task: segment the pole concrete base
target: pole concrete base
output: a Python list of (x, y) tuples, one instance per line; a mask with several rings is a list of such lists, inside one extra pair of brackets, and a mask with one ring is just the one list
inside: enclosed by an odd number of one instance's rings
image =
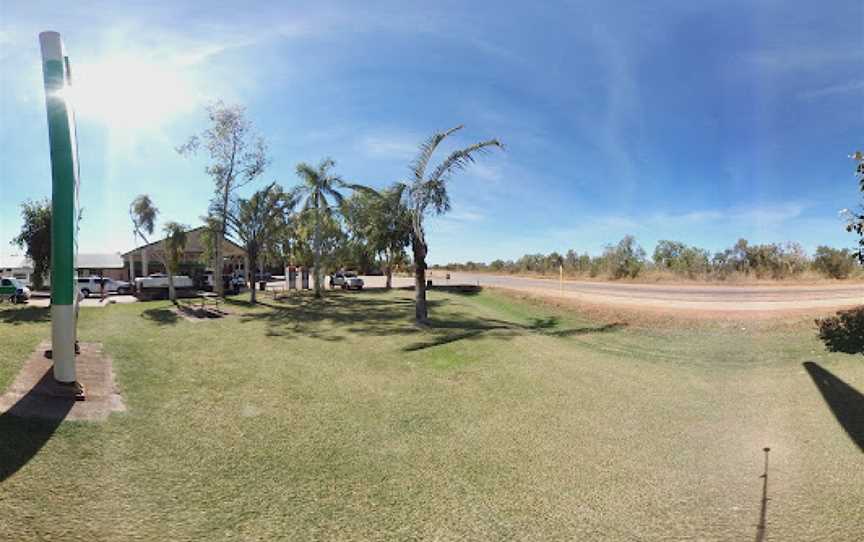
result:
[(53, 371), (54, 377), (57, 382), (73, 385), (76, 381), (75, 358), (75, 346), (76, 334), (75, 309), (74, 305), (62, 305), (52, 304), (51, 308), (52, 328), (52, 349)]

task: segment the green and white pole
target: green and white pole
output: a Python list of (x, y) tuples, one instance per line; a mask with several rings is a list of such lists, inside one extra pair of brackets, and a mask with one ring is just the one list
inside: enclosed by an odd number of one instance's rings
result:
[(68, 88), (70, 84), (69, 62), (59, 33), (50, 31), (39, 33), (41, 50), (49, 136), (52, 177), (51, 277), (52, 358), (54, 378), (61, 383), (72, 384), (76, 383), (75, 348), (77, 321), (77, 300), (75, 277), (75, 262), (77, 254), (78, 188), (79, 183), (74, 113), (68, 100)]

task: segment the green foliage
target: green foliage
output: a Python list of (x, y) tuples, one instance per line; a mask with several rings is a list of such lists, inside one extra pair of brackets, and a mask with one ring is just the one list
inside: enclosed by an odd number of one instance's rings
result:
[(19, 234), (12, 240), (12, 244), (26, 251), (26, 256), (32, 261), (34, 269), (33, 281), (35, 289), (42, 289), (45, 278), (50, 270), (51, 262), (51, 229), (52, 211), (51, 202), (47, 199), (37, 201), (26, 201), (21, 204), (21, 212), (23, 223)]
[(851, 274), (855, 267), (855, 260), (856, 256), (850, 249), (837, 249), (825, 246), (819, 246), (816, 251), (813, 262), (813, 268), (828, 277), (838, 279), (845, 279)]
[(636, 278), (645, 266), (645, 252), (632, 235), (626, 235), (616, 246), (608, 246), (604, 252), (603, 256), (606, 260), (610, 274), (614, 279), (627, 278)]
[(245, 107), (235, 105), (227, 105), (221, 101), (217, 101), (206, 107), (210, 125), (198, 135), (193, 135), (187, 142), (176, 149), (181, 155), (189, 156), (195, 154), (203, 147), (209, 159), (204, 171), (213, 180), (214, 192), (208, 213), (215, 219), (209, 224), (219, 227), (213, 247), (214, 275), (214, 287), (219, 295), (223, 295), (222, 266), (222, 248), (232, 208), (231, 201), (239, 188), (255, 180), (263, 173), (269, 162), (267, 147), (263, 138), (255, 134), (253, 125), (246, 117)]
[(129, 208), (129, 212), (133, 225), (133, 233), (136, 238), (140, 238), (145, 244), (149, 242), (149, 236), (153, 234), (156, 219), (159, 212), (148, 195), (142, 194), (133, 199)]
[(333, 216), (334, 211), (343, 205), (344, 198), (339, 190), (347, 187), (358, 191), (366, 188), (359, 185), (353, 185), (346, 182), (339, 176), (331, 172), (336, 162), (329, 158), (324, 158), (316, 168), (306, 163), (297, 164), (296, 171), (302, 182), (293, 192), (298, 201), (303, 201), (303, 213), (310, 216), (312, 221), (312, 249), (315, 277), (314, 284), (316, 297), (321, 297), (323, 279), (322, 268), (326, 263), (323, 258), (325, 253), (332, 256), (338, 247), (334, 247), (328, 250), (325, 246), (327, 242), (344, 236), (325, 235), (324, 228), (330, 227), (334, 224), (339, 227)]
[(403, 187), (396, 185), (380, 193), (369, 190), (357, 191), (343, 204), (343, 214), (350, 237), (351, 253), (358, 268), (363, 269), (365, 264), (371, 264), (375, 257), (380, 257), (388, 274), (397, 262), (406, 260), (405, 249), (410, 243), (412, 227), (410, 214), (402, 202)]
[(782, 279), (797, 276), (806, 271), (810, 264), (806, 253), (798, 243), (750, 245), (746, 239), (740, 239), (733, 247), (715, 255), (712, 262), (713, 270), (719, 278), (726, 278), (732, 274), (737, 273), (762, 279)]
[(728, 279), (736, 275), (780, 280), (801, 275), (810, 268), (833, 278), (847, 278), (857, 267), (852, 251), (819, 247), (812, 262), (798, 243), (751, 245), (746, 239), (740, 239), (731, 247), (710, 257), (708, 251), (676, 241), (662, 240), (656, 245), (653, 255), (653, 263), (646, 261), (644, 252), (629, 235), (616, 245), (607, 247), (601, 255), (592, 257), (586, 253), (580, 255), (575, 249), (568, 250), (563, 257), (557, 252), (546, 254), (527, 254), (515, 261), (496, 260), (489, 264), (474, 262), (446, 264), (449, 270), (487, 270), (495, 272), (558, 275), (558, 261), (563, 262), (564, 273), (569, 276), (617, 278), (631, 278), (652, 270), (665, 271), (693, 279)]
[(816, 323), (820, 339), (824, 342), (828, 350), (834, 352), (842, 352), (852, 354), (864, 353), (864, 308), (859, 307), (854, 309), (839, 311), (836, 316), (818, 319)]
[(233, 211), (228, 214), (230, 230), (245, 248), (250, 264), (248, 277), (252, 286), (252, 302), (255, 302), (256, 291), (254, 285), (254, 274), (261, 264), (263, 255), (267, 252), (267, 248), (276, 240), (287, 223), (287, 217), (294, 205), (294, 199), (290, 194), (286, 194), (276, 183), (272, 183), (265, 188), (256, 192), (248, 199), (239, 199), (235, 202)]
[[(318, 229), (318, 237), (321, 251), (318, 263), (321, 267), (322, 273), (333, 271), (350, 259), (350, 247), (348, 247), (348, 238), (341, 225), (336, 214), (323, 214)], [(316, 259), (315, 252), (316, 224), (313, 213), (297, 213), (294, 217), (290, 225), (291, 250), (292, 264), (305, 267), (311, 267), (315, 265)]]
[[(859, 237), (858, 244), (858, 248), (855, 254), (861, 264), (864, 264), (864, 207), (860, 207), (856, 212), (846, 211), (847, 224), (846, 228), (848, 232), (855, 232)], [(856, 168), (855, 172), (860, 190), (864, 194), (864, 153), (858, 151), (853, 153), (852, 157), (856, 162)]]
[(200, 257), (200, 261), (204, 266), (209, 267), (213, 265), (216, 257), (216, 245), (222, 228), (220, 219), (214, 215), (210, 214), (201, 218), (205, 225), (200, 235), (200, 240), (203, 250)]
[(182, 261), (187, 241), (187, 234), (188, 226), (172, 221), (164, 225), (163, 230), (165, 237), (164, 243), (165, 247), (165, 261), (167, 270), (171, 273), (176, 275), (180, 262)]
[(653, 257), (654, 264), (660, 269), (667, 270), (679, 275), (684, 275), (690, 278), (704, 275), (710, 270), (710, 264), (708, 251), (676, 241), (660, 240), (656, 246)]

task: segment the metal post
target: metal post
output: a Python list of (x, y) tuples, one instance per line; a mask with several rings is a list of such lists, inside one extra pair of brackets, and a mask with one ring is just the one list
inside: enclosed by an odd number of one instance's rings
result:
[(52, 352), (54, 378), (60, 383), (76, 384), (75, 349), (77, 318), (77, 298), (75, 275), (77, 247), (78, 191), (78, 168), (74, 113), (68, 100), (68, 91), (71, 76), (68, 61), (59, 32), (41, 32), (39, 36), (41, 51), (49, 136), (52, 177), (51, 277)]

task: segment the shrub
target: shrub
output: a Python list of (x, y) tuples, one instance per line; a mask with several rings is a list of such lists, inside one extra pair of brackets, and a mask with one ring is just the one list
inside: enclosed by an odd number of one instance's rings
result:
[(840, 279), (845, 279), (851, 274), (855, 266), (855, 255), (848, 249), (836, 249), (825, 246), (819, 246), (816, 251), (813, 263), (813, 268), (819, 272), (831, 278)]
[(615, 246), (608, 246), (604, 253), (604, 259), (606, 260), (610, 274), (614, 279), (627, 278), (636, 278), (645, 266), (645, 251), (635, 240), (633, 236), (627, 235)]
[(691, 278), (706, 274), (710, 267), (708, 251), (696, 247), (688, 246), (681, 242), (662, 240), (657, 243), (654, 253), (653, 260), (658, 269), (667, 270), (680, 275), (686, 275)]
[(849, 353), (864, 353), (864, 306), (853, 309), (838, 312), (836, 316), (818, 319), (816, 321), (820, 339), (824, 342), (829, 351)]

